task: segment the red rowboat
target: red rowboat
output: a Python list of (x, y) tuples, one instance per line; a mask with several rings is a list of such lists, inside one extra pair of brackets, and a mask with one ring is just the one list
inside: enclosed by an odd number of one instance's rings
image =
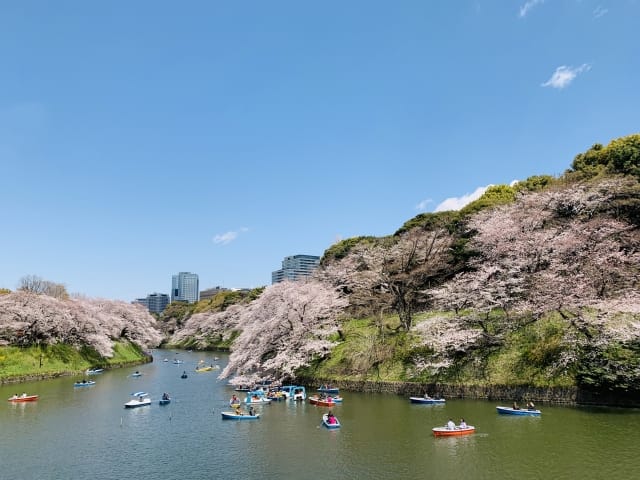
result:
[(471, 434), (475, 432), (475, 426), (468, 426), (464, 428), (457, 427), (454, 429), (450, 429), (446, 427), (436, 427), (432, 429), (434, 436), (458, 436)]
[(15, 395), (8, 399), (8, 401), (13, 402), (26, 402), (35, 401), (38, 399), (38, 395), (25, 395), (21, 396)]
[(332, 399), (334, 398), (330, 397), (322, 398), (316, 395), (314, 395), (309, 397), (309, 402), (314, 405), (332, 407), (336, 405), (336, 402)]

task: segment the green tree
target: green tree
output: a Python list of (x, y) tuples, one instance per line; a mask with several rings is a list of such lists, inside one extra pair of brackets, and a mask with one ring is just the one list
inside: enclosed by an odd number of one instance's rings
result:
[(576, 174), (580, 177), (591, 178), (604, 173), (618, 173), (640, 177), (640, 134), (634, 134), (627, 136), (612, 140), (606, 147), (596, 143), (590, 149), (583, 153), (578, 154), (574, 159), (568, 174)]

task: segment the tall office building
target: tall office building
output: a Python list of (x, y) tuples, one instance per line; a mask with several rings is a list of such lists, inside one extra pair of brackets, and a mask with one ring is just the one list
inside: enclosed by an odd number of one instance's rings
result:
[(294, 280), (310, 276), (319, 265), (321, 257), (312, 255), (304, 255), (300, 254), (298, 255), (288, 256), (283, 259), (281, 269), (272, 272), (272, 284), (278, 283), (287, 280)]
[(199, 299), (199, 278), (197, 274), (188, 272), (179, 272), (178, 274), (172, 276), (172, 280), (171, 301), (185, 301), (191, 303), (196, 303)]

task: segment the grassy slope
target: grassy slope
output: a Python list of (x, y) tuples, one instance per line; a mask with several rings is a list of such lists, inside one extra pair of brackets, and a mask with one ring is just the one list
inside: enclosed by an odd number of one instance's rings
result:
[[(333, 349), (330, 358), (315, 364), (299, 373), (306, 377), (310, 376), (325, 379), (354, 379), (374, 381), (413, 381), (423, 383), (443, 383), (465, 385), (526, 385), (543, 387), (575, 385), (575, 371), (570, 367), (560, 367), (560, 359), (567, 349), (560, 343), (566, 327), (555, 317), (546, 318), (516, 329), (505, 335), (502, 345), (471, 350), (463, 354), (453, 355), (453, 365), (435, 375), (424, 371), (416, 374), (411, 367), (411, 359), (421, 355), (427, 357), (432, 353), (429, 348), (421, 345), (414, 335), (396, 331), (398, 320), (396, 316), (390, 316), (377, 322), (372, 319), (349, 320), (342, 326), (345, 339)], [(416, 317), (416, 324), (433, 314), (424, 314)]]
[(61, 344), (38, 347), (34, 346), (25, 348), (15, 347), (0, 347), (0, 381), (18, 377), (58, 375), (62, 374), (80, 372), (95, 365), (102, 365), (106, 366), (124, 364), (144, 361), (145, 357), (142, 352), (137, 346), (127, 343), (116, 343), (114, 347), (114, 356), (108, 359), (100, 357), (93, 350), (86, 348), (78, 350), (72, 346)]

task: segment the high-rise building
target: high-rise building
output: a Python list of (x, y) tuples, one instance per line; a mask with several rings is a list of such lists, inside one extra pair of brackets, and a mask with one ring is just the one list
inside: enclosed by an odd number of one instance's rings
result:
[(161, 313), (169, 303), (169, 296), (166, 294), (152, 293), (154, 294), (150, 294), (145, 298), (138, 298), (131, 303), (143, 305), (150, 312), (157, 313)]
[(196, 303), (199, 299), (199, 278), (197, 274), (188, 272), (179, 272), (178, 274), (172, 276), (172, 280), (171, 301), (185, 301), (191, 303)]
[(315, 269), (319, 266), (320, 260), (320, 256), (298, 254), (300, 255), (287, 256), (283, 259), (281, 269), (272, 272), (272, 284), (278, 283), (287, 280), (295, 280), (307, 277), (311, 275)]

